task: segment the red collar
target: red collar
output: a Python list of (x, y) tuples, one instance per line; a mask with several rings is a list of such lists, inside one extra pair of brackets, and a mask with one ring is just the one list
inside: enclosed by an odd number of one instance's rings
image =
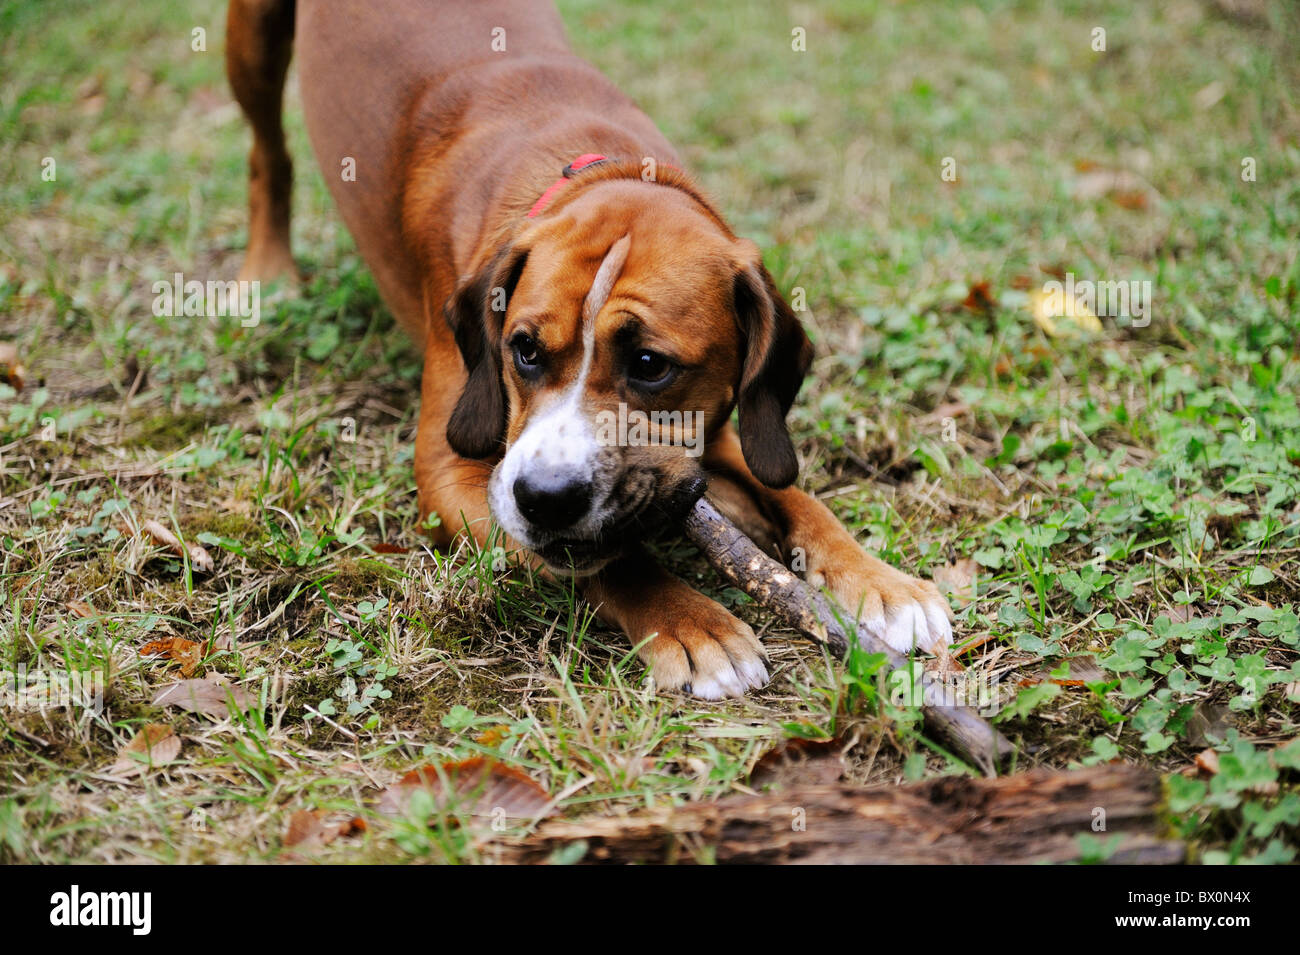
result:
[(598, 154), (583, 154), (575, 159), (563, 170), (561, 178), (551, 185), (539, 198), (528, 213), (526, 218), (534, 218), (540, 214), (559, 191), (566, 186), (573, 173), (587, 167), (607, 160), (606, 156)]

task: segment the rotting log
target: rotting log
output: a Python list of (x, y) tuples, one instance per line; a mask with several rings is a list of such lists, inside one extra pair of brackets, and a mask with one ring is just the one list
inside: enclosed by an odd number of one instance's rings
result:
[(1072, 771), (1039, 770), (998, 778), (945, 777), (901, 786), (805, 786), (678, 807), (664, 807), (624, 817), (551, 821), (521, 842), (503, 847), (502, 862), (541, 863), (577, 843), (584, 844), (581, 864), (677, 863), (772, 864), (1020, 864), (1102, 861), (1114, 864), (1179, 864), (1186, 859), (1183, 843), (1160, 838), (1161, 781), (1156, 772), (1132, 765), (1103, 765)]
[[(685, 534), (702, 552), (711, 565), (727, 579), (788, 626), (827, 647), (838, 656), (844, 656), (853, 637), (841, 623), (830, 602), (778, 562), (767, 555), (705, 499), (701, 497), (683, 523)], [(921, 675), (922, 707), (927, 727), (951, 745), (957, 753), (991, 776), (1014, 748), (1011, 742), (969, 706), (953, 705), (950, 692), (928, 672)], [(859, 630), (855, 640), (869, 652), (884, 654), (895, 669), (909, 665), (906, 657), (875, 636)]]

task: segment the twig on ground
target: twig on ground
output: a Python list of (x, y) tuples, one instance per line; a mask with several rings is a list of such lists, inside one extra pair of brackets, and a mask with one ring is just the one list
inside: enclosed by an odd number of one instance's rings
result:
[[(684, 531), (716, 570), (786, 624), (840, 656), (846, 654), (850, 640), (855, 639), (841, 623), (829, 601), (772, 558), (765, 554), (706, 499), (701, 497), (684, 522)], [(975, 763), (985, 774), (995, 774), (1001, 761), (1013, 751), (1012, 744), (969, 706), (952, 705), (951, 694), (930, 673), (922, 672), (923, 712), (928, 726), (947, 740), (961, 756)], [(881, 640), (859, 629), (855, 640), (870, 653), (883, 653), (895, 669), (908, 666), (908, 659)]]

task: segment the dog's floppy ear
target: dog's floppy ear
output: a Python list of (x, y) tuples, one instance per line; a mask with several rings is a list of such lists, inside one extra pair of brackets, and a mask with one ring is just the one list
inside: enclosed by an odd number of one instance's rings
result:
[(527, 259), (527, 250), (506, 244), (478, 273), (461, 281), (444, 306), (444, 315), (452, 331), (467, 371), (466, 386), (447, 424), (446, 435), (451, 448), (466, 458), (487, 458), (500, 449), (507, 422), (506, 399), (502, 379), (500, 339), (507, 306)]
[(795, 314), (781, 296), (754, 247), (749, 263), (741, 266), (733, 281), (733, 306), (746, 344), (737, 401), (739, 434), (743, 456), (752, 474), (767, 487), (782, 488), (792, 484), (798, 474), (798, 460), (784, 421), (812, 361), (812, 346)]

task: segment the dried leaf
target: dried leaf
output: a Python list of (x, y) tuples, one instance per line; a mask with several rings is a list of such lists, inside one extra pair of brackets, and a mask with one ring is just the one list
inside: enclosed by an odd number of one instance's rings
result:
[(1205, 746), (1211, 742), (1210, 735), (1221, 741), (1228, 733), (1229, 725), (1227, 718), (1230, 712), (1226, 705), (1202, 702), (1196, 704), (1192, 715), (1188, 720), (1185, 732), (1188, 742), (1195, 746)]
[(8, 342), (0, 342), (0, 383), (7, 384), (17, 391), (21, 391), (24, 385), (26, 372), (20, 360), (16, 346)]
[(156, 543), (173, 551), (177, 556), (184, 556), (187, 552), (193, 571), (201, 573), (211, 573), (214, 568), (213, 559), (203, 547), (197, 544), (184, 545), (169, 529), (156, 521), (148, 520), (141, 524), (141, 530), (153, 538)]
[(174, 637), (152, 641), (140, 649), (141, 656), (163, 655), (182, 664), (181, 671), (186, 678), (192, 676), (202, 661), (204, 644), (178, 637)]
[(1219, 771), (1219, 755), (1215, 750), (1207, 748), (1196, 755), (1194, 762), (1197, 769), (1210, 775), (1216, 775)]
[(347, 820), (340, 825), (338, 831), (338, 835), (344, 837), (363, 834), (368, 831), (368, 825), (365, 819), (359, 816), (355, 816)]
[(413, 794), (421, 790), (429, 792), (439, 812), (453, 806), (467, 811), (472, 815), (531, 819), (544, 817), (554, 811), (548, 793), (525, 773), (484, 757), (477, 757), (458, 763), (446, 763), (439, 767), (431, 765), (412, 771), (382, 793), (377, 805), (378, 812), (392, 816), (403, 815)]
[(990, 281), (979, 281), (971, 285), (966, 299), (962, 303), (963, 307), (971, 311), (983, 314), (987, 314), (995, 308), (997, 303), (990, 290)]
[(1112, 201), (1123, 208), (1135, 211), (1142, 211), (1147, 209), (1149, 205), (1149, 199), (1147, 193), (1139, 191), (1121, 191), (1111, 194)]
[(1137, 194), (1150, 195), (1152, 191), (1151, 186), (1140, 176), (1128, 170), (1097, 167), (1081, 172), (1073, 181), (1071, 188), (1071, 198), (1080, 201), (1090, 201), (1109, 196), (1128, 194)]
[(963, 558), (952, 563), (934, 568), (931, 575), (933, 581), (940, 591), (951, 594), (961, 607), (967, 606), (976, 598), (977, 590), (978, 564), (971, 558)]
[(841, 752), (844, 746), (842, 739), (814, 740), (794, 738), (785, 741), (765, 753), (756, 763), (750, 775), (750, 785), (756, 789), (771, 788), (782, 788), (800, 785), (829, 785), (839, 780), (844, 773), (845, 765)]
[(66, 605), (68, 610), (76, 616), (83, 619), (90, 619), (98, 616), (98, 613), (93, 606), (86, 602), (75, 600), (70, 600)]
[(294, 812), (288, 822), (283, 842), (284, 848), (297, 847), (308, 850), (320, 848), (330, 844), (340, 837), (345, 837), (366, 833), (368, 826), (362, 817), (350, 817), (337, 824), (327, 821), (327, 813), (322, 810), (303, 809)]
[(299, 846), (318, 847), (327, 844), (326, 830), (322, 822), (323, 813), (317, 810), (304, 810), (295, 811), (290, 817), (283, 843), (285, 847)]
[(251, 697), (246, 691), (238, 687), (220, 685), (207, 679), (187, 679), (160, 688), (151, 701), (152, 705), (169, 705), (219, 718), (227, 716), (230, 711), (228, 701), (232, 701), (239, 710), (247, 710), (252, 704)]
[(145, 724), (129, 743), (120, 750), (117, 759), (110, 769), (111, 775), (130, 776), (144, 773), (147, 769), (156, 768), (169, 764), (178, 757), (182, 746), (181, 740), (167, 724)]
[(965, 668), (950, 652), (951, 647), (937, 647), (928, 659), (924, 660), (923, 667), (926, 672), (936, 677), (942, 682), (959, 679), (958, 675), (965, 672)]

